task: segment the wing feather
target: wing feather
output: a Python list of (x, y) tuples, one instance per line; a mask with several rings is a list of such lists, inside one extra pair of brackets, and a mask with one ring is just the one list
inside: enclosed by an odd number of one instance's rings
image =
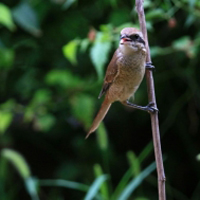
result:
[(105, 94), (108, 90), (114, 81), (118, 74), (119, 69), (116, 60), (117, 62), (118, 57), (117, 56), (117, 50), (116, 50), (108, 66), (105, 77), (103, 85), (99, 95), (98, 98), (102, 98), (100, 97)]

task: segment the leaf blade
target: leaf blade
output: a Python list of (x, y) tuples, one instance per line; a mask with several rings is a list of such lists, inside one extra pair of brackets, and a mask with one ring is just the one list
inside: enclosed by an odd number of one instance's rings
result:
[(131, 181), (123, 191), (120, 196), (117, 200), (127, 200), (130, 196), (131, 194), (139, 185), (152, 171), (156, 169), (156, 165), (155, 162), (154, 162), (141, 172), (136, 178)]
[(5, 5), (2, 3), (0, 3), (0, 23), (7, 27), (10, 31), (16, 30), (15, 29), (16, 27), (13, 21), (10, 9)]
[(2, 150), (1, 155), (11, 162), (19, 173), (23, 179), (26, 179), (30, 177), (31, 173), (30, 169), (28, 165), (25, 160), (21, 154), (13, 150), (7, 148)]
[(92, 200), (94, 198), (98, 191), (102, 183), (106, 180), (107, 180), (108, 176), (107, 175), (103, 175), (99, 177), (93, 182), (93, 183), (87, 193), (84, 199), (85, 200)]
[(54, 180), (50, 179), (46, 179), (42, 180), (38, 180), (38, 183), (42, 186), (52, 186), (63, 187), (67, 188), (74, 189), (82, 191), (88, 191), (89, 187), (89, 186), (84, 184), (72, 181), (70, 181), (59, 179)]
[(74, 65), (78, 64), (77, 63), (77, 60), (76, 55), (79, 42), (79, 40), (75, 39), (69, 42), (65, 45), (64, 44), (62, 51), (63, 49), (63, 53), (66, 58)]
[[(103, 182), (100, 188), (100, 191), (103, 198), (104, 199), (108, 200), (109, 198), (109, 194), (108, 185), (106, 181), (104, 182)], [(99, 164), (95, 164), (94, 166), (94, 170), (96, 177), (99, 177), (103, 175), (103, 171), (100, 165)]]
[(41, 35), (41, 31), (39, 27), (39, 23), (38, 18), (36, 13), (30, 5), (26, 2), (23, 2), (21, 3), (13, 9), (12, 13), (15, 20), (19, 25), (20, 26), (26, 31), (30, 33), (35, 36), (39, 36)]
[(111, 44), (110, 40), (106, 39), (105, 34), (102, 32), (98, 32), (96, 38), (95, 42), (91, 49), (90, 54), (91, 59), (93, 64), (94, 64), (98, 77), (101, 80), (103, 77), (103, 68), (106, 63), (108, 59), (108, 54), (111, 48)]

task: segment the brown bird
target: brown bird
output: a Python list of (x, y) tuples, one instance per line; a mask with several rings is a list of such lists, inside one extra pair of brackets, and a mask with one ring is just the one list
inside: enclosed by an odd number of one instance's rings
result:
[(128, 100), (137, 90), (144, 76), (145, 72), (145, 66), (149, 68), (154, 68), (150, 63), (146, 64), (146, 53), (145, 42), (142, 33), (138, 29), (134, 28), (125, 28), (121, 31), (119, 47), (115, 52), (108, 66), (105, 77), (102, 89), (100, 93), (98, 98), (101, 98), (102, 95), (105, 94), (105, 98), (97, 115), (93, 122), (93, 123), (86, 137), (86, 138), (93, 132), (97, 129), (100, 123), (104, 118), (110, 107), (113, 102), (118, 101), (127, 106), (138, 109), (150, 112), (153, 112), (158, 109), (153, 107), (153, 103), (150, 103), (146, 106), (141, 106), (130, 103)]

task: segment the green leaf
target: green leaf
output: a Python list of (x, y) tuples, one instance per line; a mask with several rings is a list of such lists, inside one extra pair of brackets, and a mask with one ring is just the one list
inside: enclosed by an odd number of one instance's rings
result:
[(13, 113), (9, 111), (0, 111), (0, 132), (1, 134), (5, 132), (9, 126), (12, 121), (13, 117)]
[(87, 38), (86, 38), (82, 40), (80, 44), (80, 50), (81, 52), (85, 52), (90, 43), (89, 39)]
[(51, 94), (50, 90), (46, 89), (39, 89), (41, 90), (37, 90), (34, 95), (31, 102), (30, 103), (26, 108), (25, 111), (24, 120), (27, 122), (29, 122), (33, 120), (34, 124), (34, 127), (36, 130), (49, 131), (55, 123), (56, 122), (56, 118), (52, 114), (48, 113), (48, 106), (51, 101)]
[(45, 115), (40, 115), (36, 117), (35, 116), (34, 127), (37, 130), (41, 130), (45, 132), (49, 131), (54, 125), (56, 121), (55, 117), (53, 115), (49, 114), (43, 114)]
[(32, 199), (33, 200), (39, 200), (39, 198), (37, 192), (37, 185), (35, 179), (34, 180), (31, 176), (31, 172), (29, 167), (22, 155), (16, 151), (9, 149), (4, 149), (1, 151), (1, 155), (10, 162), (12, 163), (15, 168), (19, 173), (24, 180), (27, 192), (28, 192)]
[(189, 58), (194, 58), (192, 57), (196, 56), (197, 52), (198, 52), (199, 46), (194, 43), (190, 38), (189, 36), (184, 36), (184, 37), (177, 39), (179, 40), (174, 41), (172, 45), (175, 50), (184, 51)]
[(188, 15), (188, 16), (185, 22), (185, 26), (188, 28), (189, 27), (193, 24), (195, 23), (196, 19), (196, 17), (192, 14)]
[(66, 0), (64, 4), (63, 5), (63, 9), (68, 9), (71, 5), (72, 7), (72, 3), (73, 4), (78, 0)]
[(148, 8), (152, 6), (153, 6), (153, 2), (149, 0), (145, 0), (143, 4), (144, 9)]
[(154, 29), (151, 21), (147, 21), (146, 24), (146, 26), (147, 30), (152, 32)]
[(94, 65), (99, 79), (102, 79), (103, 77), (103, 68), (106, 63), (108, 59), (108, 54), (111, 48), (111, 41), (105, 36), (107, 35), (106, 33), (98, 32), (93, 46), (92, 46), (90, 54), (92, 62)]
[(156, 169), (156, 165), (157, 164), (153, 163), (150, 165), (145, 169), (135, 178), (129, 183), (123, 191), (120, 196), (117, 200), (127, 200), (135, 189), (136, 189), (147, 176)]
[(150, 21), (156, 19), (161, 19), (166, 18), (166, 16), (163, 10), (161, 9), (155, 9), (153, 10), (152, 10), (148, 12), (147, 12), (146, 16), (146, 20)]
[(155, 57), (161, 55), (166, 55), (174, 52), (174, 49), (171, 47), (162, 48), (157, 46), (153, 47), (150, 48), (151, 51), (150, 52), (152, 57)]
[(150, 50), (151, 56), (154, 57), (162, 54), (163, 52), (163, 48), (162, 48), (158, 46), (154, 46), (156, 47), (151, 47)]
[(69, 42), (69, 43), (64, 46), (63, 47), (63, 53), (66, 58), (74, 65), (78, 64), (77, 63), (76, 55), (77, 51), (77, 48), (80, 42), (78, 39), (76, 39)]
[(113, 194), (112, 193), (112, 197), (111, 200), (116, 200), (117, 198), (126, 186), (126, 184), (127, 186), (130, 179), (132, 176), (132, 170), (130, 167), (125, 174), (123, 176), (117, 186)]
[(13, 165), (19, 173), (23, 179), (26, 179), (30, 177), (31, 173), (30, 169), (28, 165), (25, 160), (21, 154), (13, 150), (9, 149), (4, 149), (1, 151), (1, 155), (13, 164)]
[(200, 155), (199, 153), (196, 157), (196, 160), (199, 161), (200, 161)]
[[(109, 198), (108, 186), (107, 182), (103, 182), (100, 188), (101, 194), (104, 200), (108, 200)], [(103, 175), (103, 171), (100, 165), (99, 164), (95, 164), (94, 167), (95, 176), (98, 177), (102, 176)]]
[(34, 111), (35, 111), (32, 106), (27, 106), (25, 110), (23, 121), (24, 119), (24, 122), (31, 122), (33, 120), (35, 116)]
[(108, 176), (107, 175), (103, 175), (99, 177), (93, 182), (93, 183), (90, 187), (90, 188), (87, 193), (84, 199), (85, 200), (92, 200), (97, 194), (103, 182), (107, 180), (108, 178)]
[(106, 131), (106, 129), (103, 123), (100, 123), (100, 124), (97, 130), (97, 141), (99, 146), (102, 151), (104, 151), (108, 149), (108, 139)]
[(42, 186), (52, 186), (63, 187), (77, 190), (84, 191), (88, 191), (89, 187), (89, 186), (84, 184), (70, 181), (59, 179), (52, 180), (50, 179), (47, 179), (43, 180), (38, 180), (39, 185)]
[(195, 5), (196, 0), (191, 0), (187, 3), (189, 3), (189, 6), (191, 10), (193, 10)]
[(90, 96), (83, 94), (79, 94), (75, 96), (70, 100), (71, 103), (73, 116), (77, 118), (80, 122), (82, 122), (86, 130), (89, 126), (90, 126), (93, 118), (94, 106), (94, 100)]
[(15, 106), (15, 101), (11, 99), (9, 100), (4, 103), (0, 105), (0, 133), (4, 133), (7, 129), (12, 121), (13, 117), (13, 113), (12, 109), (13, 110)]
[(100, 30), (103, 34), (103, 38), (100, 40), (105, 40), (106, 41), (110, 39), (111, 37), (112, 39), (112, 35), (113, 27), (111, 24), (104, 24), (100, 25)]
[(31, 104), (38, 105), (44, 104), (50, 101), (51, 97), (51, 93), (50, 90), (44, 89), (40, 89), (39, 91), (38, 89), (35, 93), (31, 102)]
[(148, 143), (143, 150), (139, 155), (138, 158), (139, 162), (141, 163), (153, 153), (153, 145), (152, 141)]
[(190, 36), (184, 36), (178, 39), (179, 40), (174, 41), (172, 45), (174, 49), (175, 48), (177, 50), (187, 50), (191, 45), (191, 41), (189, 37)]
[(27, 1), (22, 1), (18, 6), (13, 9), (13, 16), (15, 20), (19, 25), (20, 26), (26, 31), (30, 33), (35, 36), (39, 36), (41, 35), (41, 31), (39, 27), (39, 24), (37, 15), (30, 5), (29, 5)]
[(110, 3), (113, 8), (116, 8), (117, 6), (117, 0), (110, 0)]
[(24, 116), (24, 122), (33, 122), (33, 126), (35, 130), (38, 130), (46, 132), (50, 130), (54, 125), (56, 121), (56, 119), (54, 115), (49, 113), (49, 105), (51, 105), (51, 98), (52, 98), (50, 90), (46, 89), (41, 89), (37, 91), (36, 91), (32, 99), (32, 100), (28, 106), (26, 106)]
[(73, 75), (70, 71), (66, 70), (52, 70), (46, 75), (45, 80), (49, 85), (59, 85), (60, 87), (72, 89), (72, 88), (81, 86), (82, 88), (83, 84), (83, 83), (81, 79), (77, 76)]
[(5, 5), (1, 3), (0, 4), (0, 23), (7, 27), (8, 29), (12, 31), (16, 28), (13, 22), (11, 13), (9, 8)]
[(134, 153), (135, 152), (129, 151), (127, 152), (127, 156), (129, 163), (130, 166), (133, 174), (133, 176), (137, 176), (140, 172), (140, 164), (138, 159)]
[(9, 99), (9, 100), (2, 104), (0, 104), (0, 110), (9, 110), (10, 111), (14, 109), (16, 105), (16, 104), (15, 100), (11, 99)]
[[(130, 165), (130, 167), (121, 179), (114, 192), (111, 199), (114, 200), (116, 200), (119, 195), (128, 184), (128, 182), (131, 178), (134, 175), (139, 174), (140, 168), (141, 163), (146, 159), (153, 150), (153, 146), (151, 141), (144, 149), (137, 158), (135, 158), (135, 155), (131, 154), (134, 152), (128, 152), (127, 155)], [(135, 159), (138, 159), (137, 160), (135, 165)]]
[(4, 48), (0, 48), (0, 69), (10, 69), (12, 67), (14, 60), (14, 51), (12, 49)]
[(55, 119), (53, 115), (47, 114), (47, 107), (48, 105), (51, 101), (51, 94), (50, 90), (45, 89), (41, 89), (36, 91), (30, 103), (25, 109), (24, 120), (25, 122), (29, 122), (33, 120), (33, 119), (37, 120), (35, 122), (35, 128), (40, 130), (42, 129), (45, 131), (49, 130), (54, 124), (55, 123)]
[(39, 198), (37, 192), (37, 182), (34, 178), (30, 177), (26, 179), (25, 180), (25, 184), (27, 192), (29, 193), (32, 198), (32, 200), (39, 200)]

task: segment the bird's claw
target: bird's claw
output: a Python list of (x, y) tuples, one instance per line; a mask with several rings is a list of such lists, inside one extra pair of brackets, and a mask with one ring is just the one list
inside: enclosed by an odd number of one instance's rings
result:
[(147, 62), (145, 66), (147, 70), (148, 69), (151, 70), (155, 70), (155, 67), (152, 62)]
[(153, 106), (156, 104), (152, 102), (151, 102), (146, 106), (146, 110), (150, 113), (153, 113), (157, 111), (158, 112), (159, 112), (158, 108)]

